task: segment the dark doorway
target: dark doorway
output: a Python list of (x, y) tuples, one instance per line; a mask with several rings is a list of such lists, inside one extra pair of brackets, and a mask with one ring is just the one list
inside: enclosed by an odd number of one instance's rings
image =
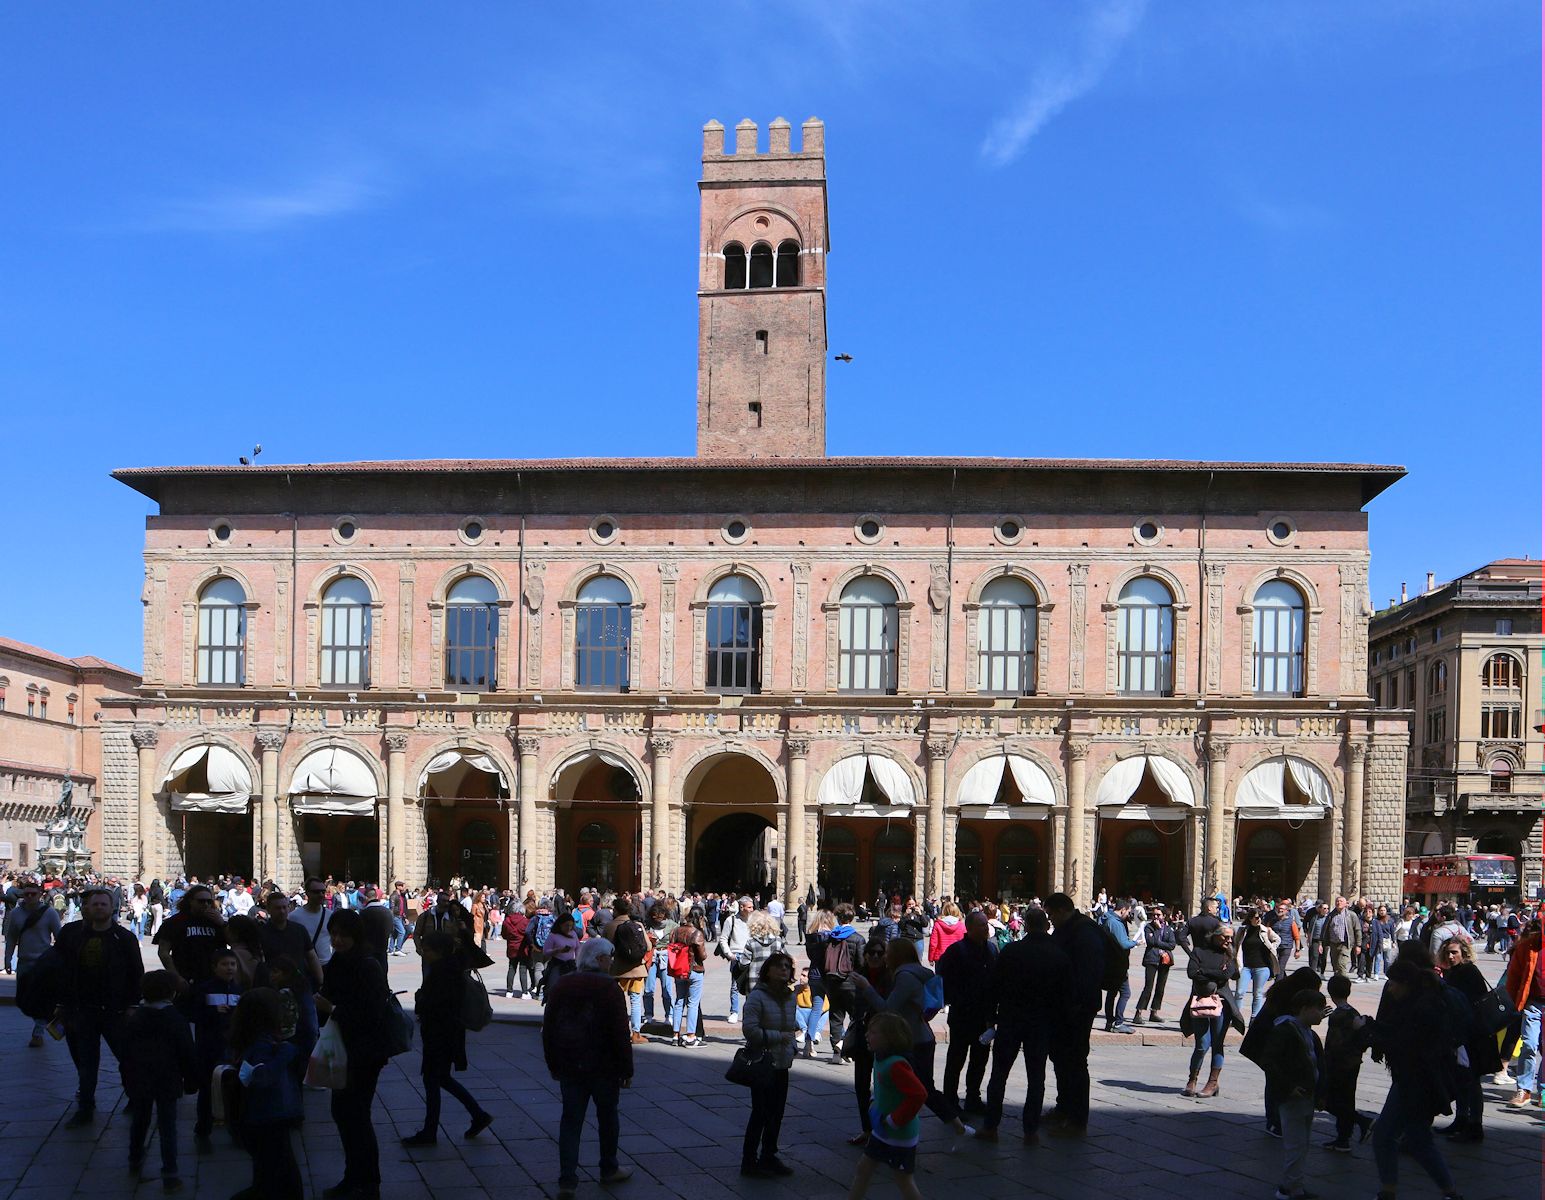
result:
[(198, 812), (174, 813), (174, 829), (177, 833), (183, 860), (183, 871), (206, 881), (220, 874), (238, 875), (245, 879), (252, 879), (253, 818), (250, 805), (245, 813), (216, 813)]
[(774, 828), (767, 819), (754, 813), (738, 812), (719, 817), (706, 827), (698, 839), (693, 858), (692, 886), (695, 890), (722, 892), (736, 891), (770, 896), (776, 880), (776, 855), (769, 843), (768, 831)]

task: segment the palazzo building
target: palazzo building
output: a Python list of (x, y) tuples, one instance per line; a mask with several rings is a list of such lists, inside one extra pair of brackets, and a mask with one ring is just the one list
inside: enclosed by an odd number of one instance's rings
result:
[(1545, 777), (1542, 696), (1542, 600), (1545, 594), (1540, 560), (1501, 558), (1440, 586), (1430, 574), (1423, 593), (1391, 602), (1371, 619), (1370, 692), (1378, 707), (1410, 713), (1413, 746), (1407, 785), (1407, 854), (1501, 854), (1516, 858), (1520, 896), (1534, 899), (1545, 876)]
[(868, 898), (880, 893), (1090, 896), (1099, 886), (1192, 904), (1203, 891), (1399, 894), (1407, 724), (1374, 708), (1367, 687), (1367, 502), (1404, 473), (1376, 465), (825, 456), (827, 209), (822, 123), (806, 121), (799, 150), (780, 119), (760, 150), (756, 125), (705, 127), (702, 175), (696, 458), (406, 461), (126, 469), (114, 475), (159, 505), (146, 524), (144, 688), (103, 718), (109, 794), (103, 853), (114, 868), (141, 876), (231, 869), (295, 883), (303, 872), (418, 882), (455, 876), (513, 887), (750, 887)]

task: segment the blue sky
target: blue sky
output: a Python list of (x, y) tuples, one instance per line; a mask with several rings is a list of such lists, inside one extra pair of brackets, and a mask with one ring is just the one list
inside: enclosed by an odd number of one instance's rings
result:
[(1538, 7), (1522, 3), (1059, 3), (952, 5), (858, 2), (589, 5), (5, 5), (0, 17), (0, 472), (9, 496), (0, 532), (0, 634), (138, 666), (143, 498), (106, 478), (119, 465), (233, 461), (259, 441), (269, 462), (381, 457), (690, 454), (693, 450), (698, 156), (703, 121), (821, 116), (828, 126), (831, 346), (856, 360), (830, 373), (830, 452), (1357, 460), (1408, 465), (1412, 475), (1372, 505), (1374, 597), (1540, 546), (1540, 35)]

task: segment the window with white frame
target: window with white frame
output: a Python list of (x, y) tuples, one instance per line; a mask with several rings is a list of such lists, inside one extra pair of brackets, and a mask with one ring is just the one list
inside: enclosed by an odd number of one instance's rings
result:
[(208, 583), (200, 593), (198, 604), (198, 637), (196, 655), (196, 681), (198, 685), (239, 687), (245, 684), (246, 595), (241, 585), (233, 578), (223, 576)]
[(321, 605), (320, 677), (323, 687), (368, 687), (371, 628), (371, 597), (367, 585), (355, 576), (343, 576), (334, 581), (325, 591)]
[(731, 573), (717, 580), (710, 589), (706, 611), (705, 684), (709, 691), (727, 694), (745, 694), (760, 692), (763, 617), (762, 606), (764, 598), (759, 586), (747, 576)]
[(468, 575), (452, 586), (447, 595), (445, 605), (445, 683), (447, 687), (469, 690), (494, 690), (497, 685), (496, 674), (499, 609), (497, 587), (482, 575)]
[(842, 591), (839, 604), (839, 642), (838, 685), (840, 691), (893, 694), (897, 692), (898, 597), (894, 588), (880, 576), (867, 575), (853, 580)]
[(1258, 588), (1253, 601), (1254, 625), (1253, 687), (1257, 694), (1298, 696), (1304, 693), (1305, 602), (1303, 596), (1295, 586), (1283, 580), (1270, 580)]
[(625, 692), (630, 689), (629, 658), (631, 642), (632, 595), (626, 583), (614, 576), (600, 575), (586, 581), (577, 594), (575, 630), (575, 683), (577, 688), (598, 691)]
[(1168, 587), (1158, 579), (1145, 576), (1131, 580), (1124, 586), (1118, 598), (1117, 625), (1117, 689), (1129, 694), (1171, 695), (1173, 691), (1174, 599)]
[(990, 582), (982, 589), (978, 617), (979, 690), (984, 693), (1003, 695), (1029, 695), (1034, 693), (1036, 680), (1037, 597), (1030, 585), (1021, 579), (1005, 576)]

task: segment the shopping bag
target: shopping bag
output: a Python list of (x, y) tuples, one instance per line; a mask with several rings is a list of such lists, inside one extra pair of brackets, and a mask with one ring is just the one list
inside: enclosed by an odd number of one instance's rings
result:
[(307, 1067), (305, 1082), (311, 1086), (340, 1090), (347, 1086), (347, 1054), (335, 1020), (330, 1020), (321, 1030)]

